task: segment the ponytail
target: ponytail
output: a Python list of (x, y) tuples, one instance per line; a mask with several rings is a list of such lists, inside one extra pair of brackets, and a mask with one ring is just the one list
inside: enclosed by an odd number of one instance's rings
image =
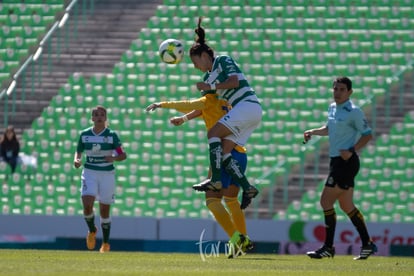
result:
[(191, 48), (190, 47), (189, 55), (192, 56), (201, 56), (202, 53), (205, 52), (212, 58), (214, 58), (214, 51), (205, 43), (206, 41), (205, 36), (205, 32), (204, 28), (201, 27), (202, 17), (199, 17), (198, 21), (197, 28), (194, 30), (196, 35), (195, 42)]
[(197, 28), (195, 29), (196, 37), (195, 42), (201, 44), (205, 44), (205, 32), (203, 28), (201, 26), (202, 17), (199, 17), (198, 22)]

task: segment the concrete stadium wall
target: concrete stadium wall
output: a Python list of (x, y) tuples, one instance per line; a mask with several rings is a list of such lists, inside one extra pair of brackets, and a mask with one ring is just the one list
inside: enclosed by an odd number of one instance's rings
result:
[[(197, 219), (125, 217), (112, 217), (111, 240), (111, 245), (114, 250), (167, 252), (195, 252), (211, 250), (216, 247), (223, 247), (228, 238), (219, 225), (213, 219)], [(85, 239), (87, 228), (82, 216), (37, 216), (15, 215), (0, 215), (0, 248), (36, 248), (85, 250)], [(256, 244), (255, 253), (301, 254), (319, 247), (324, 240), (324, 226), (321, 222), (260, 220), (247, 220), (247, 227), (250, 237)], [(371, 237), (377, 245), (379, 250), (378, 254), (383, 256), (400, 254), (414, 256), (414, 225), (407, 223), (367, 223)], [(358, 234), (351, 222), (338, 222), (336, 229), (335, 244), (337, 254), (354, 255), (358, 254), (361, 244)], [(99, 218), (96, 218), (96, 224), (99, 225)], [(102, 233), (98, 232), (98, 241)], [(206, 256), (211, 252), (205, 252)]]
[[(111, 237), (122, 239), (157, 240), (199, 240), (201, 233), (205, 239), (212, 240), (227, 240), (227, 236), (214, 220), (208, 219), (195, 219), (161, 218), (163, 219), (138, 217), (139, 218), (123, 217), (112, 217)], [(87, 230), (83, 217), (79, 216), (37, 216), (15, 215), (0, 215), (0, 235), (22, 235), (43, 236), (84, 238)], [(281, 237), (277, 237), (277, 222), (270, 220), (247, 220), (247, 226), (252, 235), (257, 236), (257, 240), (264, 241), (276, 240)], [(95, 218), (95, 223), (99, 226), (99, 218)]]

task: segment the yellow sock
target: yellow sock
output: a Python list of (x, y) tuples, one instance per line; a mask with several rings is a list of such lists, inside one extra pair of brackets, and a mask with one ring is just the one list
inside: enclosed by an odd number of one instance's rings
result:
[(236, 230), (233, 224), (230, 216), (228, 212), (221, 202), (221, 199), (217, 198), (207, 198), (206, 200), (206, 204), (209, 209), (213, 214), (216, 220), (228, 235), (230, 238)]
[(243, 212), (240, 208), (240, 204), (238, 201), (237, 197), (225, 197), (224, 195), (224, 200), (229, 210), (232, 220), (237, 231), (238, 231), (244, 235), (247, 235), (246, 224), (245, 217)]

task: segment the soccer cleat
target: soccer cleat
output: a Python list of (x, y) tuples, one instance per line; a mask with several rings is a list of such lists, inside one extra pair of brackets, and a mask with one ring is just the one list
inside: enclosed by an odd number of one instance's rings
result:
[(100, 253), (105, 253), (110, 251), (110, 244), (108, 243), (102, 243), (100, 250)]
[(257, 196), (257, 195), (259, 192), (254, 186), (250, 186), (249, 188), (242, 193), (242, 201), (240, 207), (241, 209), (245, 209), (250, 204), (252, 199)]
[(242, 250), (242, 245), (244, 238), (244, 237), (240, 232), (236, 231), (232, 236), (229, 241), (228, 244), (229, 251), (228, 256), (229, 259), (237, 257), (245, 253)]
[(249, 251), (253, 249), (253, 244), (249, 237), (238, 232), (234, 232), (236, 233), (232, 236), (232, 238), (229, 242), (229, 246), (230, 252), (228, 256), (229, 259), (237, 257), (244, 255)]
[(97, 229), (95, 226), (95, 232), (88, 232), (86, 239), (86, 243), (87, 247), (89, 250), (93, 250), (95, 248), (96, 244), (96, 237)]
[(313, 251), (310, 251), (306, 253), (310, 258), (319, 259), (321, 259), (325, 257), (329, 257), (333, 258), (335, 254), (335, 248), (333, 247), (328, 247), (325, 245), (322, 246), (322, 247), (317, 250)]
[(254, 248), (254, 244), (253, 243), (247, 235), (243, 236), (244, 237), (244, 241), (242, 237), (242, 248), (243, 252), (246, 252), (252, 250)]
[(197, 191), (203, 191), (205, 192), (211, 190), (217, 192), (221, 190), (222, 186), (222, 185), (221, 181), (212, 182), (210, 179), (207, 179), (198, 184), (193, 185), (192, 188)]
[(370, 242), (368, 245), (364, 246), (361, 247), (361, 250), (359, 256), (355, 257), (354, 260), (363, 260), (367, 259), (370, 255), (374, 254), (378, 251), (377, 247), (374, 243)]

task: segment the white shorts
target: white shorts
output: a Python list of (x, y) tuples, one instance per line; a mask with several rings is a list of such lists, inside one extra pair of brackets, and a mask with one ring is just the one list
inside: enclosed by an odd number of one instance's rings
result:
[(101, 203), (106, 204), (110, 204), (114, 203), (115, 195), (115, 171), (98, 171), (84, 168), (82, 172), (81, 179), (81, 196), (86, 196), (84, 195), (93, 196)]
[[(254, 130), (259, 126), (262, 119), (262, 109), (260, 104), (243, 100), (234, 107), (225, 115), (218, 121), (228, 128), (232, 133), (231, 135), (224, 137), (224, 139), (230, 140), (239, 145), (244, 146)], [(258, 99), (254, 98), (256, 100)]]

